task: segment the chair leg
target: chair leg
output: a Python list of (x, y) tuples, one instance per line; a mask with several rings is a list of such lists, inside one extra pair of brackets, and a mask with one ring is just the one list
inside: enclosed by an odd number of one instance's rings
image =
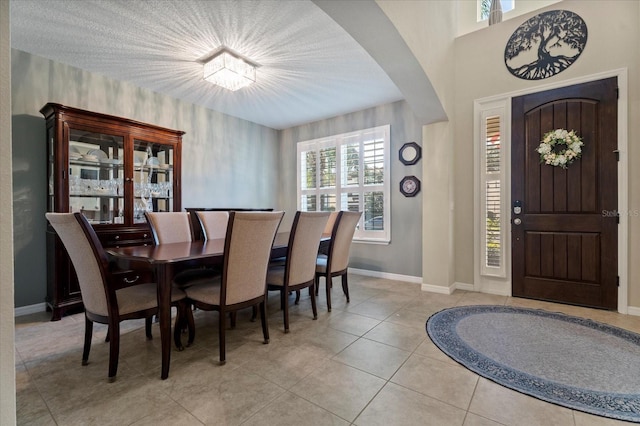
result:
[(300, 300), (300, 290), (297, 290), (296, 293), (295, 304), (298, 305)]
[(187, 304), (186, 314), (186, 318), (188, 326), (188, 330), (189, 330), (187, 347), (191, 346), (195, 338), (195, 323), (192, 309), (191, 304)]
[(236, 327), (237, 312), (235, 310), (234, 312), (230, 312), (229, 316), (230, 320), (230, 328), (232, 328), (232, 329)]
[(182, 345), (181, 338), (181, 333), (184, 326), (186, 313), (184, 309), (188, 309), (182, 300), (178, 305), (176, 319), (175, 317), (174, 332), (174, 343), (177, 349), (180, 351), (184, 350), (184, 346)]
[(115, 381), (115, 377), (117, 372), (118, 365), (119, 351), (119, 339), (120, 335), (119, 330), (119, 321), (113, 320), (111, 324), (109, 324), (110, 343), (109, 364), (109, 381), (111, 382)]
[(311, 291), (311, 286), (310, 289), (310, 295), (312, 308), (313, 316), (313, 320), (317, 320), (317, 310), (316, 297), (315, 292)]
[(226, 320), (226, 316), (224, 311), (220, 311), (219, 320), (219, 345), (220, 357), (219, 361), (220, 365), (225, 364), (226, 360), (225, 336)]
[(283, 305), (284, 325), (284, 329), (285, 333), (289, 333), (289, 313), (288, 298), (287, 296), (288, 292), (284, 290), (284, 286), (281, 291), (281, 296)]
[(145, 318), (145, 332), (147, 340), (152, 340), (152, 333), (151, 329), (152, 325), (152, 317), (147, 317), (149, 318)]
[(250, 320), (251, 322), (255, 322), (256, 319), (258, 314), (258, 308), (257, 310), (256, 306), (252, 306), (252, 316)]
[(93, 322), (85, 316), (85, 331), (84, 346), (82, 358), (82, 365), (88, 365), (88, 360), (91, 347), (91, 343), (93, 330)]
[(319, 294), (319, 289), (320, 285), (319, 280), (320, 276), (317, 274), (316, 273), (315, 280), (315, 284), (314, 289), (315, 287), (315, 293), (317, 297)]
[(269, 333), (266, 312), (266, 304), (264, 301), (260, 303), (259, 307), (261, 319), (263, 334), (264, 340), (263, 344), (268, 344), (270, 340), (269, 337)]
[(346, 272), (342, 275), (342, 285), (343, 291), (346, 296), (348, 304), (350, 301), (348, 285), (348, 276)]
[(326, 288), (326, 296), (328, 311), (331, 312), (331, 287), (332, 279), (331, 277), (328, 273), (325, 278)]
[(283, 310), (285, 309), (285, 305), (287, 304), (287, 299), (288, 297), (287, 292), (285, 292), (283, 288), (280, 291), (280, 309)]

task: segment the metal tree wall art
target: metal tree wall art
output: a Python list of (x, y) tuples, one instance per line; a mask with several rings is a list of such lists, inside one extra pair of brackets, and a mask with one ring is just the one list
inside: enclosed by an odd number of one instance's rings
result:
[(563, 10), (555, 10), (542, 13), (526, 21), (515, 30), (507, 43), (504, 54), (505, 64), (510, 73), (519, 78), (529, 80), (539, 80), (547, 78), (559, 73), (574, 63), (583, 51), (587, 41), (587, 27), (583, 19), (574, 12)]

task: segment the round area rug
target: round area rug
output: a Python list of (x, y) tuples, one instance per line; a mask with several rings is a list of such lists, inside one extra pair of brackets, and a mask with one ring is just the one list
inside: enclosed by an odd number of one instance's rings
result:
[(605, 417), (640, 423), (640, 335), (612, 326), (587, 319), (540, 310), (503, 306), (458, 306), (431, 315), (426, 324), (427, 333), (436, 346), (453, 359), (470, 370), (501, 385), (551, 403)]

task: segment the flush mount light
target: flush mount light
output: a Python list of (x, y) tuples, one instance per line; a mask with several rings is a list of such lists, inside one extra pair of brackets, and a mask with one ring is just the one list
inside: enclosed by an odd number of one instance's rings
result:
[(222, 47), (213, 54), (203, 61), (203, 78), (212, 83), (232, 91), (235, 91), (256, 82), (256, 71), (257, 65), (242, 57), (236, 53), (225, 47)]

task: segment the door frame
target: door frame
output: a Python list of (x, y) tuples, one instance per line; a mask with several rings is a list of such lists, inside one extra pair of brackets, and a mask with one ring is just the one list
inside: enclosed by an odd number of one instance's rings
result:
[[(474, 100), (474, 262), (474, 276), (473, 291), (512, 296), (512, 285), (511, 214), (511, 100), (516, 97), (617, 76), (619, 92), (617, 108), (618, 108), (618, 148), (620, 155), (618, 165), (618, 212), (620, 212), (620, 223), (618, 227), (618, 273), (620, 280), (618, 291), (618, 313), (628, 314), (628, 267), (629, 263), (628, 252), (628, 161), (628, 68), (620, 68), (604, 72), (506, 93), (490, 97)], [(480, 117), (483, 110), (503, 104), (505, 113), (504, 120), (504, 165), (505, 170), (504, 193), (505, 200), (502, 214), (506, 217), (504, 255), (506, 276), (504, 278), (482, 275), (480, 266), (482, 237), (481, 233), (482, 225), (480, 192), (481, 178), (480, 138), (481, 132), (481, 122)]]

